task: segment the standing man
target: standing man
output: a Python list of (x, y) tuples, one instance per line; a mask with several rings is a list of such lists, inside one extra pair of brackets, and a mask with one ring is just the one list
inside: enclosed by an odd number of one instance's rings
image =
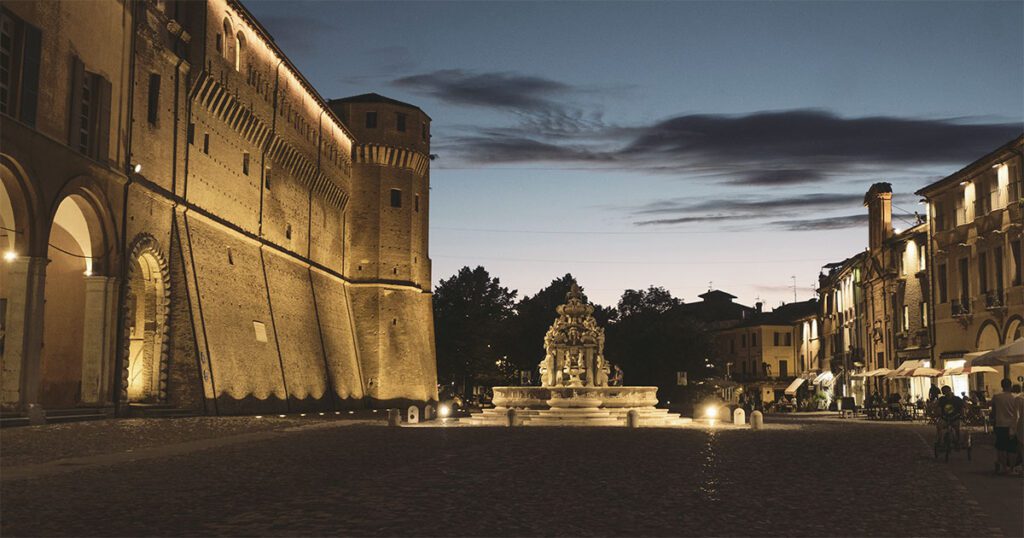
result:
[(997, 451), (997, 459), (995, 463), (995, 471), (998, 475), (1005, 468), (1008, 473), (1014, 468), (1016, 461), (1017, 444), (1012, 433), (1016, 428), (1018, 419), (1018, 410), (1014, 396), (1011, 391), (1012, 383), (1007, 377), (1001, 380), (1002, 392), (993, 396), (991, 400), (992, 404), (991, 414), (994, 425), (995, 441), (995, 447)]

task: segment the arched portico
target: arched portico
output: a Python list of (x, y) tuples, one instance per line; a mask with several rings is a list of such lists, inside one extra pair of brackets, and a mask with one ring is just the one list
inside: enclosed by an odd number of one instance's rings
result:
[(49, 409), (109, 401), (112, 366), (113, 313), (116, 302), (116, 279), (111, 273), (116, 266), (113, 229), (108, 208), (101, 197), (87, 187), (87, 179), (72, 182), (53, 210), (49, 228), (43, 314), (43, 328), (38, 380), (38, 402)]
[(34, 251), (33, 245), (37, 238), (35, 232), (35, 200), (31, 186), (22, 167), (8, 155), (0, 155), (0, 368), (2, 372), (2, 386), (0, 390), (0, 407), (15, 408), (25, 401), (24, 379), (28, 357), (33, 357), (38, 345), (39, 324), (38, 319), (42, 305), (42, 296), (36, 292), (41, 287), (45, 260)]

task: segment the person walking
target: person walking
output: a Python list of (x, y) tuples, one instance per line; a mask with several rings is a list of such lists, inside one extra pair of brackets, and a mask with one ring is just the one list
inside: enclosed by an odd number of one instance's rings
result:
[(997, 451), (997, 459), (995, 463), (995, 473), (1001, 473), (1004, 469), (1008, 472), (1014, 468), (1016, 463), (1017, 444), (1011, 432), (1017, 428), (1019, 416), (1018, 406), (1016, 399), (1011, 391), (1012, 383), (1007, 377), (1001, 381), (1002, 392), (993, 396), (991, 400), (992, 404), (991, 413), (994, 426), (995, 440), (995, 447)]

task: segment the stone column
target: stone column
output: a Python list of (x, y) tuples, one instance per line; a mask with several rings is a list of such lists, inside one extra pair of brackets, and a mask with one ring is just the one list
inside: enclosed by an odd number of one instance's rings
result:
[(0, 403), (6, 408), (23, 407), (38, 401), (41, 343), (43, 319), (43, 306), (46, 258), (21, 256), (9, 262), (9, 287), (2, 367), (2, 380), (0, 384)]
[(103, 373), (110, 368), (104, 363), (112, 357), (111, 332), (111, 310), (109, 289), (116, 279), (105, 276), (86, 276), (85, 281), (84, 320), (81, 392), (81, 402), (92, 404), (105, 403), (107, 398), (103, 391), (104, 386)]

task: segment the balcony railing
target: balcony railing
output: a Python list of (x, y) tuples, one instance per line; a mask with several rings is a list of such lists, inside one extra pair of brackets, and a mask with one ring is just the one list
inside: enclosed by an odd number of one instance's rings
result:
[(985, 297), (986, 309), (997, 309), (1005, 307), (1005, 300), (1003, 290), (995, 290), (986, 292)]
[(953, 317), (962, 316), (966, 316), (970, 314), (970, 302), (969, 298), (963, 298), (959, 299), (955, 299), (951, 301), (951, 313)]

